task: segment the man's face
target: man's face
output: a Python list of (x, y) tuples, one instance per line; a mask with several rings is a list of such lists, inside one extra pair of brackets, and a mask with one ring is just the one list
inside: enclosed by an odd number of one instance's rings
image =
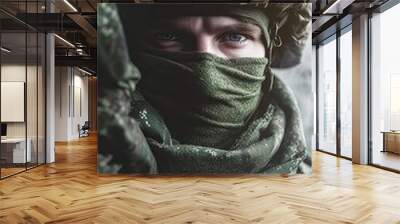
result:
[(262, 40), (263, 37), (261, 29), (256, 25), (242, 22), (231, 17), (211, 17), (189, 16), (171, 19), (161, 20), (144, 33), (143, 43), (140, 45), (146, 49), (154, 49), (172, 52), (198, 52), (209, 53), (224, 58), (255, 57), (265, 57), (265, 48)]

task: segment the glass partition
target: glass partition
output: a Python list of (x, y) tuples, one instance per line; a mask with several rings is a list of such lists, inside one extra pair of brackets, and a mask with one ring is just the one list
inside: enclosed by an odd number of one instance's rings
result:
[[(35, 28), (13, 17), (13, 14), (7, 14), (0, 12), (0, 43), (1, 49), (0, 66), (1, 98), (0, 96), (1, 126), (1, 131), (2, 135), (0, 147), (0, 177), (1, 179), (37, 166), (41, 164), (45, 163), (45, 73), (45, 60), (46, 56), (45, 49), (45, 35)], [(0, 7), (7, 9), (17, 9), (16, 16), (21, 16), (24, 12), (33, 13), (39, 13), (43, 12), (44, 1), (9, 1), (0, 3)]]
[(26, 170), (26, 162), (31, 162), (31, 153), (27, 139), (26, 99), (27, 81), (27, 68), (26, 64), (27, 56), (27, 49), (26, 47), (27, 37), (25, 32), (11, 32), (7, 33), (3, 32), (1, 36), (2, 55), (1, 58), (1, 116), (2, 130), (1, 149), (2, 167), (1, 173), (2, 177), (6, 177), (22, 171)]

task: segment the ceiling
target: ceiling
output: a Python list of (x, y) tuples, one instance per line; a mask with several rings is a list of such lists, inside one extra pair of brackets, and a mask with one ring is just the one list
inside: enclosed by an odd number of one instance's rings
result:
[[(1, 0), (0, 5), (0, 19), (2, 32), (10, 34), (3, 35), (6, 42), (14, 42), (11, 47), (17, 52), (25, 44), (25, 40), (18, 37), (18, 33), (27, 29), (31, 31), (48, 32), (55, 32), (60, 38), (56, 38), (56, 62), (60, 65), (77, 65), (86, 66), (92, 70), (96, 70), (96, 41), (97, 43), (96, 32), (97, 21), (96, 14), (96, 4), (103, 2), (132, 3), (144, 2), (145, 3), (153, 2), (152, 0), (47, 0), (47, 7), (45, 0)], [(311, 0), (313, 13), (313, 42), (316, 43), (331, 35), (339, 28), (347, 25), (351, 23), (352, 17), (357, 15), (370, 9), (375, 8), (388, 0)], [(196, 2), (228, 2), (257, 3), (261, 4), (267, 2), (264, 0), (196, 0)], [(271, 0), (268, 2), (305, 2), (302, 0)], [(184, 0), (154, 0), (154, 2), (188, 2)], [(32, 51), (28, 47), (28, 52)], [(48, 13), (51, 9), (52, 13)]]

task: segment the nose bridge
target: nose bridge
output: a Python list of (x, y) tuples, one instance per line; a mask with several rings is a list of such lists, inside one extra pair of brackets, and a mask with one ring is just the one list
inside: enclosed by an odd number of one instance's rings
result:
[(195, 49), (196, 52), (207, 53), (215, 53), (213, 47), (212, 38), (205, 34), (199, 34), (198, 36), (197, 34)]
[(191, 37), (193, 37), (191, 45), (191, 50), (195, 52), (207, 53), (214, 54), (216, 53), (216, 48), (215, 44), (213, 40), (213, 32), (210, 25), (210, 19), (207, 17), (200, 16), (197, 16), (193, 17), (189, 17), (186, 21), (186, 25), (188, 26), (188, 30), (190, 30), (193, 36)]

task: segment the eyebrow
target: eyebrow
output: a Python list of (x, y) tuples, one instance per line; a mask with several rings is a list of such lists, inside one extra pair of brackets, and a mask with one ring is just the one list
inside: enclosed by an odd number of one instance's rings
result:
[(262, 31), (260, 27), (254, 24), (246, 23), (241, 22), (241, 23), (227, 25), (223, 25), (216, 28), (219, 30), (229, 30), (238, 32), (252, 32), (261, 33)]
[[(255, 24), (239, 21), (235, 22), (237, 23), (232, 24), (218, 25), (216, 26), (214, 31), (215, 31), (227, 30), (236, 32), (257, 33), (262, 33), (262, 28)], [(173, 21), (169, 20), (157, 20), (152, 23), (149, 27), (149, 31), (153, 30), (158, 31), (171, 31), (181, 33), (189, 33), (186, 27), (180, 26), (173, 23)]]

